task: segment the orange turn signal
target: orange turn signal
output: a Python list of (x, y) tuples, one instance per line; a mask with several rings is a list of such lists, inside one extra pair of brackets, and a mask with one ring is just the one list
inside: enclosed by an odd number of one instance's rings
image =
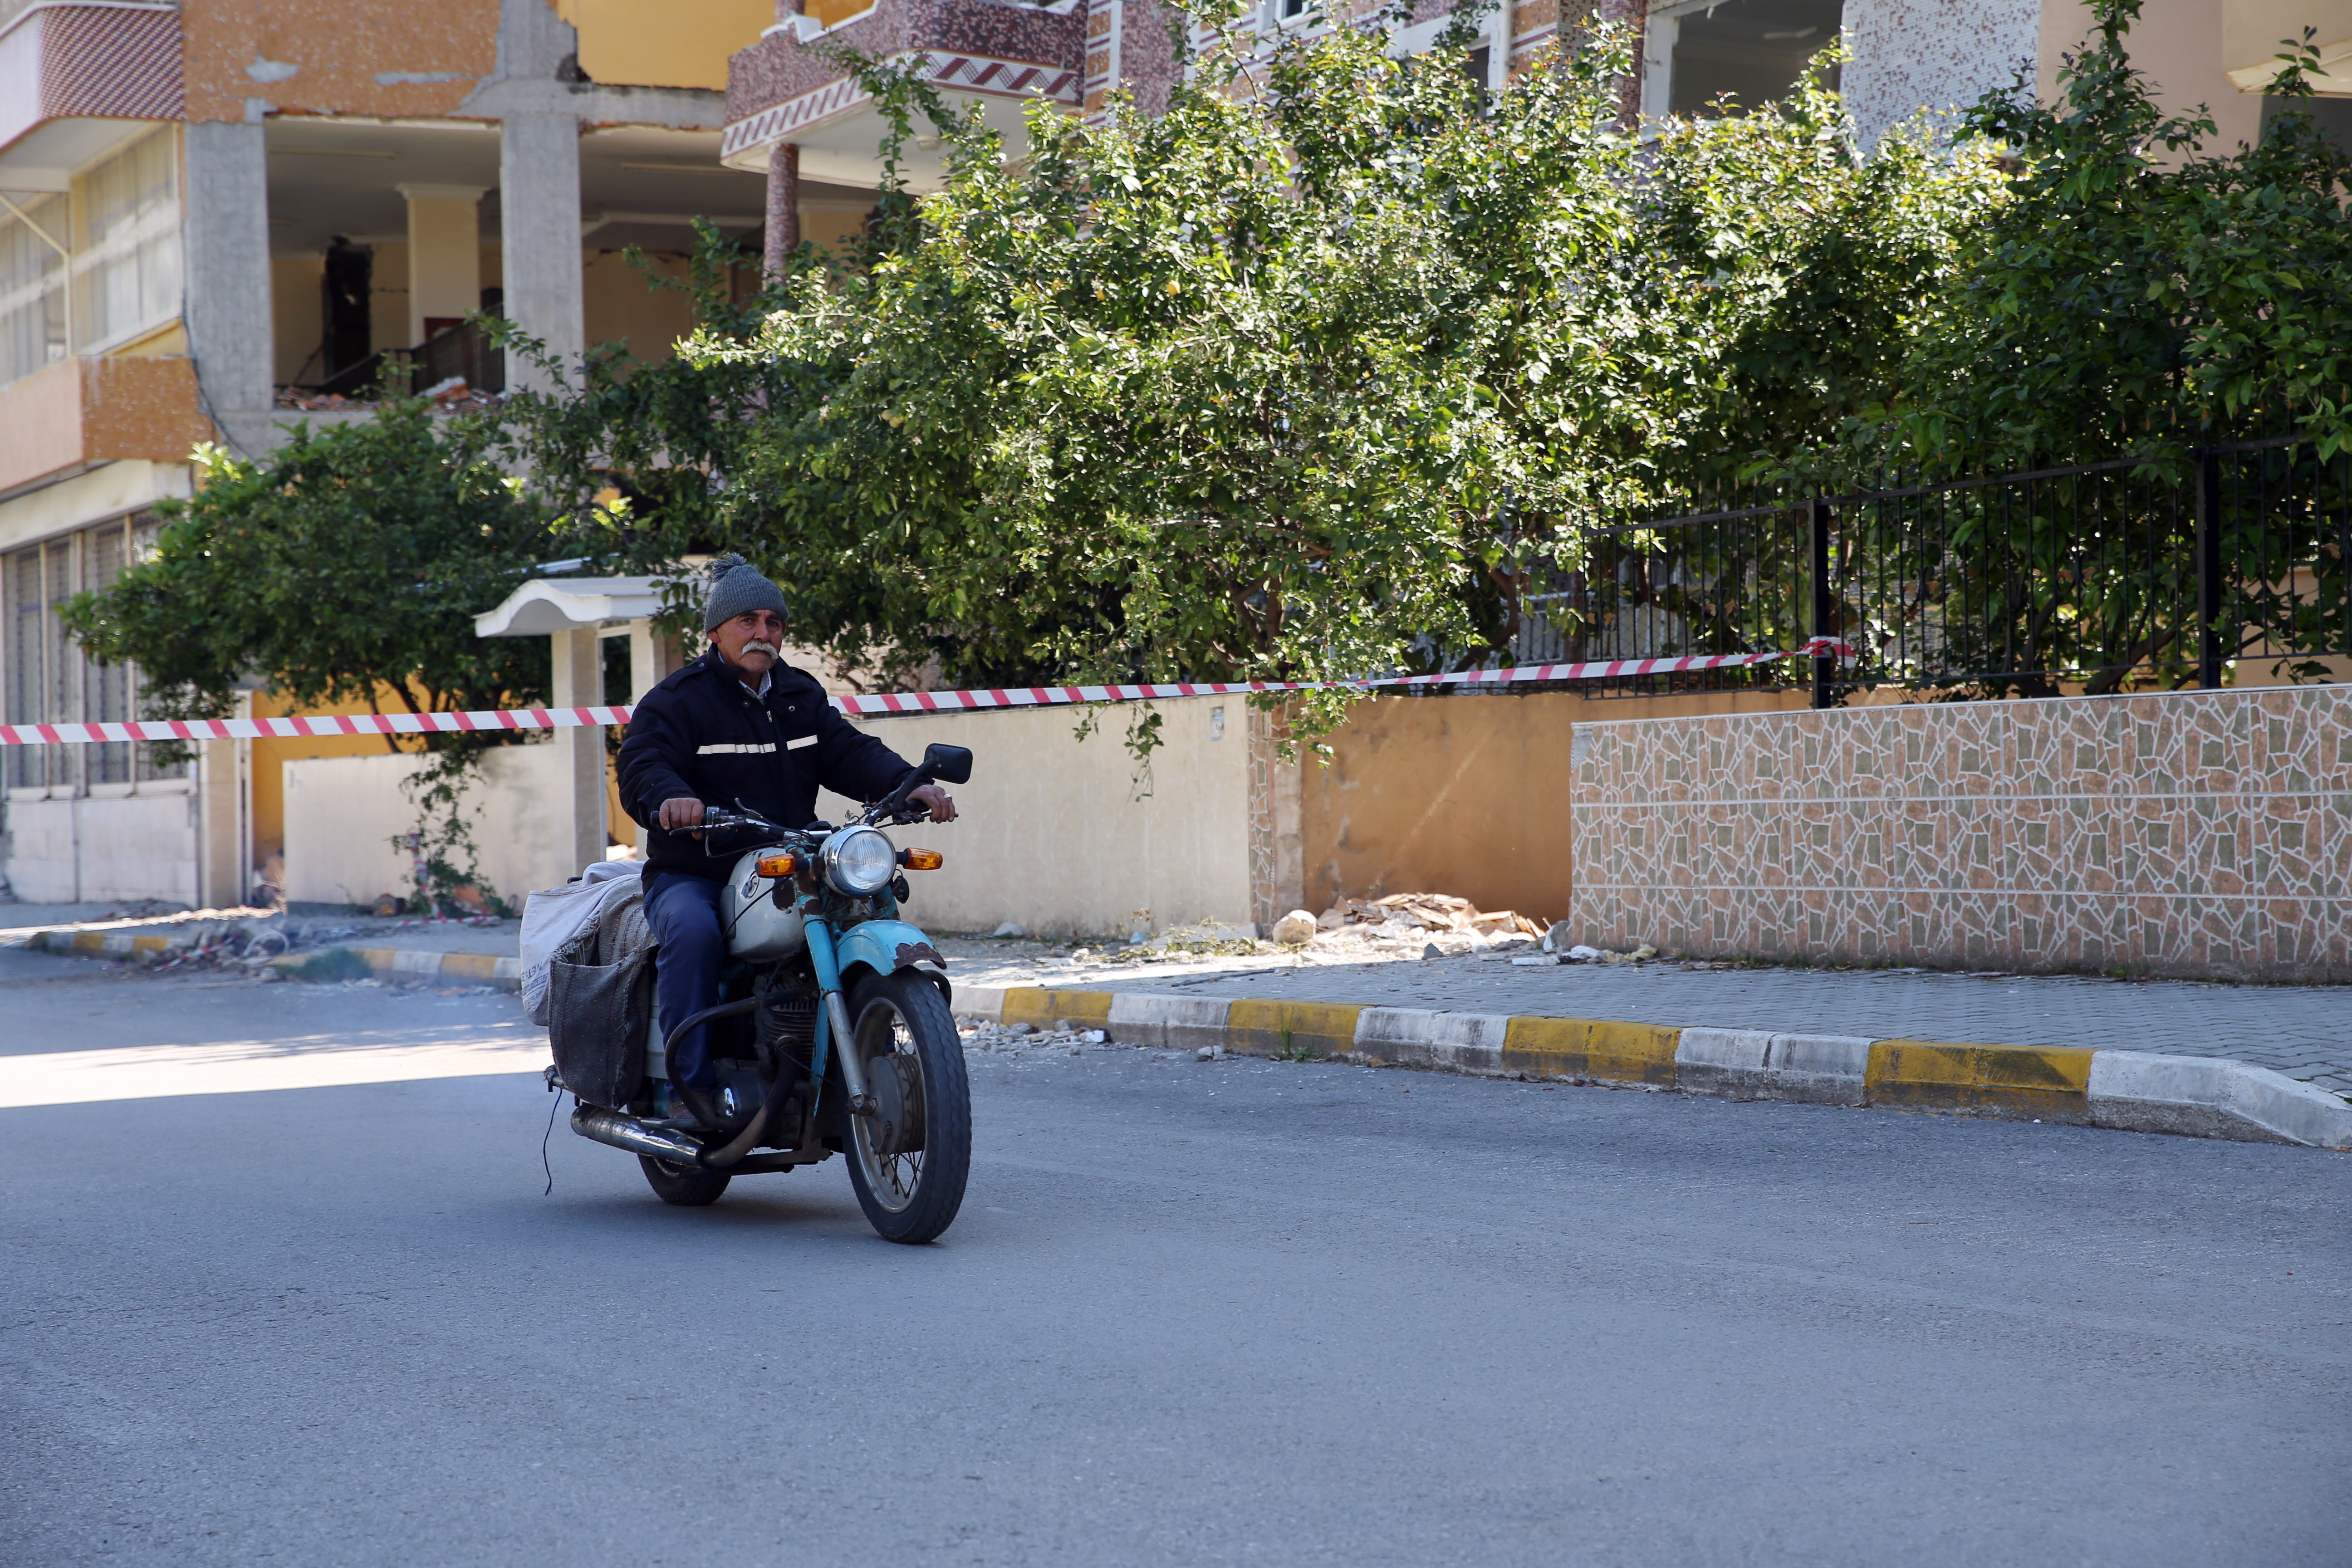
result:
[(759, 875), (770, 878), (784, 878), (793, 876), (798, 868), (797, 857), (790, 853), (780, 853), (761, 857), (755, 865)]
[(938, 851), (922, 848), (909, 848), (900, 852), (898, 858), (901, 865), (908, 869), (929, 870), (941, 868), (944, 862), (943, 855)]

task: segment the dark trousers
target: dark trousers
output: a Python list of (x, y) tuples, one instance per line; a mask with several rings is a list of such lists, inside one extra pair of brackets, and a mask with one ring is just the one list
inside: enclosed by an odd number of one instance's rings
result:
[[(656, 997), (661, 1026), (666, 1035), (686, 1018), (719, 1003), (719, 973), (726, 951), (719, 908), (723, 884), (714, 879), (674, 872), (660, 875), (645, 903), (645, 915), (658, 944)], [(719, 1085), (709, 1055), (709, 1025), (698, 1026), (671, 1047), (667, 1072), (671, 1083), (714, 1092)]]

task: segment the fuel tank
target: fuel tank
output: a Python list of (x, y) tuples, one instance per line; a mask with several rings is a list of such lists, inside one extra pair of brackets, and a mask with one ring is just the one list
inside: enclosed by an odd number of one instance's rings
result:
[[(721, 898), (720, 913), (730, 955), (753, 962), (772, 962), (791, 957), (805, 945), (802, 914), (790, 904), (796, 895), (789, 880), (782, 883), (759, 874), (756, 864), (765, 851), (749, 851), (738, 859)], [(786, 903), (780, 908), (776, 895), (780, 889)]]

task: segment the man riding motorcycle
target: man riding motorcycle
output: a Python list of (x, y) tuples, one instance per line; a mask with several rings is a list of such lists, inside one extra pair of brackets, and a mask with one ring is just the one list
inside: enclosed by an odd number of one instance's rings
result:
[[(815, 679), (779, 661), (788, 612), (781, 589), (737, 555), (716, 561), (702, 618), (710, 644), (704, 655), (658, 684), (636, 704), (618, 760), (621, 805), (643, 830), (643, 908), (659, 948), (656, 998), (661, 1017), (671, 1025), (715, 1005), (726, 944), (719, 908), (732, 858), (707, 853), (700, 840), (706, 803), (744, 808), (772, 822), (794, 826), (813, 821), (819, 785), (862, 802), (880, 799), (914, 770), (881, 741), (853, 727), (832, 707)], [(706, 1127), (722, 1125), (706, 1025), (673, 1044), (668, 1073), (679, 1099)], [(938, 823), (955, 819), (955, 804), (939, 785), (925, 784), (908, 794)]]

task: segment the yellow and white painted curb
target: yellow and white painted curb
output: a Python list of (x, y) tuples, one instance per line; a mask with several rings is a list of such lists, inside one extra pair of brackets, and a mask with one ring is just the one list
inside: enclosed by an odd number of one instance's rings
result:
[(2231, 1060), (2113, 1050), (1739, 1031), (1559, 1017), (1487, 1016), (1291, 1001), (1234, 1000), (1150, 993), (961, 986), (955, 997), (957, 1015), (986, 1022), (1048, 1026), (1067, 1019), (1124, 1043), (1289, 1059), (1331, 1059), (1492, 1077), (1543, 1079), (1727, 1097), (1935, 1111), (2342, 1149), (2352, 1148), (2352, 1102), (2270, 1070)]
[[(423, 984), (490, 985), (509, 991), (520, 989), (521, 968), (520, 958), (485, 953), (445, 952), (393, 948), (345, 946), (280, 955), (269, 964), (286, 979), (303, 979), (306, 967), (342, 952), (365, 966), (376, 979)], [(61, 930), (37, 933), (26, 940), (27, 948), (54, 953), (151, 962), (206, 944), (230, 929), (224, 923), (191, 923), (166, 933)]]
[(511, 991), (520, 989), (521, 964), (518, 957), (463, 952), (446, 952), (383, 947), (344, 947), (282, 956), (272, 961), (272, 966), (290, 978), (301, 978), (298, 972), (319, 959), (345, 952), (366, 964), (375, 979), (425, 984), (488, 985)]
[(180, 952), (215, 940), (230, 929), (223, 921), (177, 925), (168, 932), (118, 931), (51, 931), (34, 932), (24, 943), (29, 949), (60, 954), (149, 960)]

